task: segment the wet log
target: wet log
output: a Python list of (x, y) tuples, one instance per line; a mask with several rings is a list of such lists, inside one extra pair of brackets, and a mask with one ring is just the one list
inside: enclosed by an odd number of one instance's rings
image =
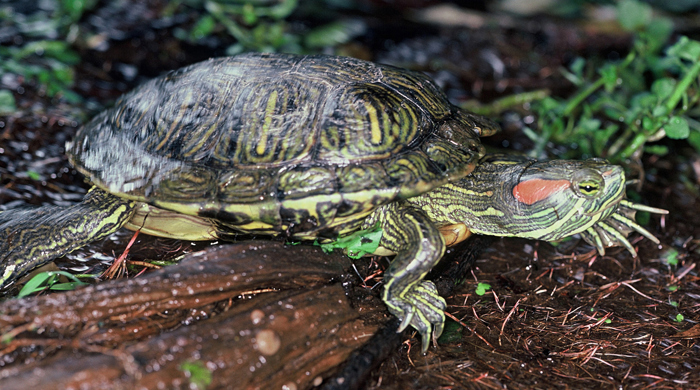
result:
[(363, 288), (348, 290), (350, 283), (340, 283), (349, 278), (350, 260), (346, 256), (325, 254), (317, 248), (308, 246), (286, 247), (278, 242), (255, 241), (215, 247), (189, 255), (178, 264), (137, 278), (108, 282), (70, 292), (0, 303), (0, 330), (7, 341), (1, 346), (0, 380), (3, 389), (50, 388), (191, 388), (191, 384), (210, 382), (207, 388), (277, 388), (302, 389), (318, 384), (390, 319), (385, 307), (374, 294)]

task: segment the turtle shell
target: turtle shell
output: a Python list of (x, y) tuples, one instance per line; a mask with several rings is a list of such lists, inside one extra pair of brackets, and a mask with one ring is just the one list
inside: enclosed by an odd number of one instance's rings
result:
[(119, 99), (114, 105), (81, 128), (67, 150), (71, 163), (99, 187), (116, 195), (180, 213), (213, 218), (239, 231), (282, 232), (315, 236), (322, 231), (336, 233), (356, 227), (356, 223), (380, 205), (411, 197), (468, 174), (484, 151), (477, 137), (492, 133), (497, 128), (491, 122), (452, 105), (429, 77), (415, 72), (345, 57), (272, 54), (246, 54), (233, 57), (216, 58), (173, 71), (144, 84)]

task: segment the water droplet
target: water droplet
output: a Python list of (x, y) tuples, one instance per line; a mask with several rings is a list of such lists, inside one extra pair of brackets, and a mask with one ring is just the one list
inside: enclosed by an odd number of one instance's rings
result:
[(257, 350), (261, 352), (263, 355), (270, 356), (276, 353), (280, 349), (281, 345), (281, 341), (278, 335), (274, 331), (269, 329), (261, 330), (256, 336), (255, 343)]

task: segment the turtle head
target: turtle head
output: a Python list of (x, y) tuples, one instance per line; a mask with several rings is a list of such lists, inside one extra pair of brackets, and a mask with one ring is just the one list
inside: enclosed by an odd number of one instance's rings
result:
[(520, 169), (520, 174), (516, 168), (507, 178), (508, 193), (503, 196), (510, 196), (514, 219), (521, 221), (520, 231), (522, 236), (550, 241), (560, 239), (586, 230), (600, 221), (604, 220), (612, 215), (625, 195), (625, 176), (622, 167), (611, 165), (601, 159), (591, 159), (583, 161), (561, 160), (525, 163)]
[(459, 216), (451, 216), (450, 220), (463, 222), (475, 233), (500, 236), (509, 236), (552, 241), (580, 233), (585, 240), (596, 247), (601, 254), (605, 254), (605, 247), (624, 246), (636, 257), (636, 252), (626, 238), (629, 233), (635, 230), (658, 244), (657, 238), (634, 222), (635, 211), (640, 210), (664, 215), (668, 211), (636, 204), (625, 200), (625, 177), (623, 169), (602, 159), (538, 161), (494, 155), (483, 158), (473, 173), (457, 183), (458, 191), (467, 206), (458, 210)]
[(636, 204), (625, 199), (625, 177), (623, 169), (619, 166), (609, 165), (604, 159), (590, 159), (583, 161), (563, 161), (535, 162), (523, 170), (522, 174), (512, 188), (513, 202), (517, 204), (522, 218), (530, 215), (533, 228), (529, 233), (531, 238), (547, 240), (555, 240), (579, 233), (585, 241), (596, 247), (600, 254), (604, 256), (606, 247), (623, 246), (636, 258), (637, 253), (626, 237), (633, 231), (640, 233), (656, 244), (661, 243), (654, 235), (635, 222), (636, 211), (642, 211), (658, 214), (668, 214), (667, 210)]

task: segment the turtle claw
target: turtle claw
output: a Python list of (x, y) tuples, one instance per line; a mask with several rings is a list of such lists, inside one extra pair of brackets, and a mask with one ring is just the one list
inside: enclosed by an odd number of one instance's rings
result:
[(397, 330), (398, 333), (403, 332), (411, 323), (413, 319), (415, 312), (414, 308), (413, 307), (409, 307), (407, 311), (406, 315), (401, 322)]
[(417, 330), (421, 337), (422, 341), (422, 353), (427, 352), (431, 338), (436, 338), (440, 336), (444, 328), (446, 303), (444, 299), (438, 295), (437, 290), (433, 282), (427, 281), (419, 281), (419, 282), (407, 288), (395, 295), (390, 292), (391, 288), (385, 288), (384, 299), (391, 313), (398, 317), (401, 321), (398, 332), (402, 331), (410, 325)]

